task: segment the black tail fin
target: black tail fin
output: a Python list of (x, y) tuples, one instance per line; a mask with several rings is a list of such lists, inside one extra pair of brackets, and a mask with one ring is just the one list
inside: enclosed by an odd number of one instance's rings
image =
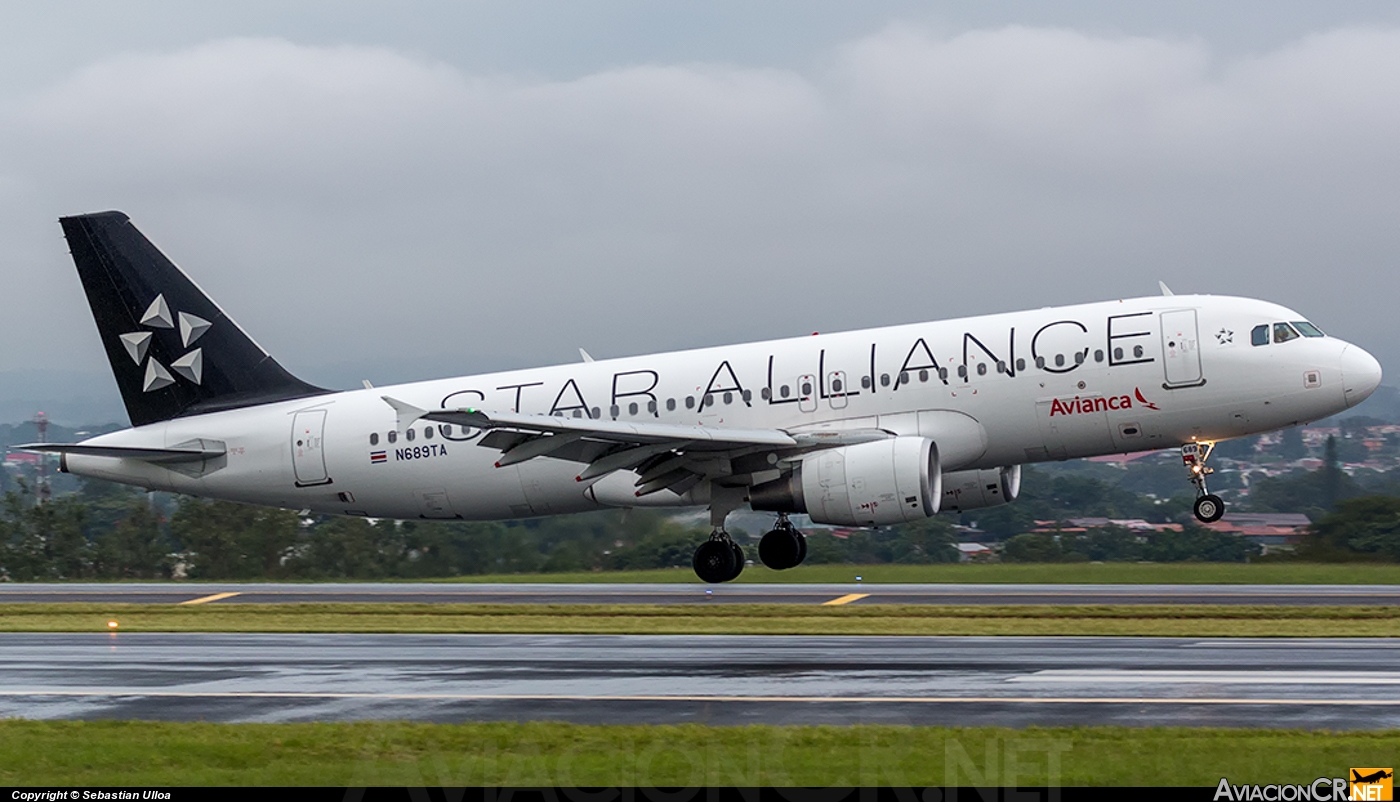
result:
[(328, 391), (307, 384), (287, 372), (134, 227), (124, 213), (114, 211), (60, 218), (61, 223), (132, 424), (138, 426), (182, 416), (322, 394)]

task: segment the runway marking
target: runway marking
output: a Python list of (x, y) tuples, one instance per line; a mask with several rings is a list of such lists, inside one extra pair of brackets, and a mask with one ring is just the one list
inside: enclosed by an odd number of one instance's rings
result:
[(212, 602), (240, 595), (240, 592), (225, 592), (218, 593), (185, 601), (178, 603), (181, 605), (194, 605)]
[(1200, 697), (1196, 698), (967, 696), (927, 697), (768, 696), (698, 695), (597, 695), (575, 694), (480, 694), (260, 691), (164, 691), (141, 689), (119, 690), (36, 690), (0, 690), (0, 698), (29, 697), (97, 698), (132, 697), (181, 698), (372, 700), (401, 701), (410, 700), (438, 701), (631, 702), (837, 703), (946, 704), (1086, 704), (1299, 706), (1400, 707), (1400, 699), (1359, 700), (1355, 699), (1243, 698)]
[(844, 605), (871, 596), (867, 593), (850, 593), (822, 603), (822, 606), (831, 606)]
[(1050, 669), (1009, 678), (1008, 683), (1067, 683), (1086, 684), (1109, 683), (1158, 684), (1190, 683), (1270, 685), (1289, 684), (1328, 685), (1400, 685), (1400, 672), (1252, 670), (1172, 670), (1077, 669)]

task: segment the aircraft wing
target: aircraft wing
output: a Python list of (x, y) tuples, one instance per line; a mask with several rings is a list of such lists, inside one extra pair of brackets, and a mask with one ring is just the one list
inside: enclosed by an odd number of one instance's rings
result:
[(635, 470), (640, 474), (637, 484), (639, 496), (668, 489), (680, 495), (704, 478), (719, 478), (743, 485), (752, 468), (770, 470), (779, 459), (806, 451), (889, 437), (884, 431), (853, 431), (791, 434), (778, 429), (748, 429), (638, 421), (601, 420), (464, 408), (426, 411), (389, 397), (383, 399), (398, 412), (400, 429), (419, 419), (483, 429), (488, 432), (477, 444), (501, 450), (498, 468), (545, 456), (586, 464), (576, 478), (583, 482), (620, 470)]

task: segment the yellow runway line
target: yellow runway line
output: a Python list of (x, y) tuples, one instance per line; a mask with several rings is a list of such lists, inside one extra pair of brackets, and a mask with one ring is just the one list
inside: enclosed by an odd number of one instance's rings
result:
[(224, 592), (180, 602), (179, 605), (192, 605), (208, 603), (240, 595), (240, 592)]
[(822, 603), (822, 606), (827, 606), (844, 605), (867, 597), (871, 594), (857, 593), (852, 593)]

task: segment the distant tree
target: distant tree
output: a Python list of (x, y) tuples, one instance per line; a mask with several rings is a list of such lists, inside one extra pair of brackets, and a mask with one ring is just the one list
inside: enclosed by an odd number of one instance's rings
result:
[(1006, 562), (1059, 562), (1064, 554), (1059, 541), (1055, 535), (1040, 533), (1024, 533), (1010, 538), (1005, 544), (1002, 556)]
[(1310, 533), (1299, 549), (1299, 557), (1316, 560), (1382, 559), (1393, 561), (1400, 560), (1400, 498), (1384, 496), (1367, 496), (1339, 501), (1335, 511), (1313, 524)]
[(95, 575), (107, 579), (151, 579), (169, 576), (173, 561), (169, 558), (171, 544), (160, 526), (160, 521), (143, 494), (125, 500), (124, 516), (111, 525), (98, 530), (93, 540), (93, 562)]
[(273, 578), (287, 575), (284, 564), (293, 554), (299, 535), (299, 519), (296, 512), (223, 501), (183, 497), (171, 521), (170, 531), (178, 546), (188, 552), (189, 577), (206, 579)]
[(1329, 435), (1326, 441), (1324, 463), (1321, 469), (1322, 477), (1322, 508), (1329, 511), (1333, 509), (1341, 491), (1341, 478), (1342, 474), (1337, 455), (1337, 444), (1335, 436)]
[(0, 513), (0, 575), (16, 581), (28, 581), (81, 578), (89, 575), (91, 568), (91, 548), (84, 534), (84, 506), (73, 497), (60, 497), (41, 503), (27, 487), (21, 487), (20, 492), (6, 493)]
[(1307, 449), (1302, 438), (1301, 427), (1291, 427), (1282, 431), (1279, 442), (1275, 449), (1275, 453), (1284, 460), (1291, 461), (1302, 459), (1307, 456)]

